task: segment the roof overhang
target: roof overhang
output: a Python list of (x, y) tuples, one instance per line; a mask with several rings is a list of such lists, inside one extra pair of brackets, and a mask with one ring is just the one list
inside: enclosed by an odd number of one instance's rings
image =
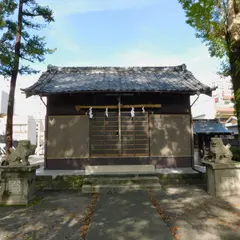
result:
[(199, 134), (212, 135), (216, 134), (217, 135), (230, 135), (233, 133), (226, 128), (216, 119), (194, 119), (193, 122), (193, 126), (194, 134)]

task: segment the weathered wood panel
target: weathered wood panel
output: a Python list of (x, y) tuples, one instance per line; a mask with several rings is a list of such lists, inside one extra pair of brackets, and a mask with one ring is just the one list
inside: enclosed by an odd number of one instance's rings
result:
[(55, 159), (76, 158), (85, 158), (89, 157), (89, 121), (88, 116), (49, 116), (48, 119), (47, 145), (47, 159)]
[(151, 156), (166, 157), (173, 157), (190, 156), (192, 155), (191, 142), (190, 115), (150, 115), (150, 147), (151, 151), (150, 152)]

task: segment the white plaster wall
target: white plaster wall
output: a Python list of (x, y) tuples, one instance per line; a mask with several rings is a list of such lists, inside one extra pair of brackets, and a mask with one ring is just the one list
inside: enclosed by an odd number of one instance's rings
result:
[[(216, 115), (215, 105), (214, 100), (213, 98), (205, 95), (200, 95), (199, 99), (195, 102), (191, 109), (192, 113), (192, 116), (195, 117), (201, 116), (202, 119), (214, 119)], [(198, 96), (195, 96), (191, 97), (191, 105), (197, 97)]]
[(31, 116), (29, 116), (28, 119), (28, 140), (30, 140), (31, 144), (35, 145), (37, 144), (36, 139), (37, 134), (36, 133), (36, 123), (33, 117)]
[(8, 98), (8, 93), (4, 91), (0, 91), (0, 114), (7, 114), (7, 110)]
[[(26, 116), (13, 116), (13, 139), (18, 141), (21, 140), (28, 140), (28, 117)], [(19, 132), (15, 130), (15, 125), (18, 129), (17, 125), (18, 127), (20, 124), (23, 128), (27, 129), (23, 132)]]
[(6, 122), (6, 118), (0, 118), (0, 134), (3, 135), (5, 134)]
[[(31, 116), (14, 116), (13, 119), (13, 139), (16, 140), (30, 140), (31, 144), (37, 145), (36, 144), (36, 123), (33, 117)], [(6, 117), (2, 118), (0, 118), (0, 134), (5, 134), (6, 126)], [(18, 125), (21, 125), (21, 128), (26, 129), (26, 131), (20, 131), (22, 132), (16, 131), (14, 129), (16, 125), (17, 130), (18, 129), (19, 129)]]
[(45, 130), (45, 119), (38, 119), (37, 118), (36, 123), (38, 127), (38, 134), (37, 132), (38, 138), (37, 143), (38, 145), (42, 145), (44, 144), (44, 140), (45, 134), (44, 136)]

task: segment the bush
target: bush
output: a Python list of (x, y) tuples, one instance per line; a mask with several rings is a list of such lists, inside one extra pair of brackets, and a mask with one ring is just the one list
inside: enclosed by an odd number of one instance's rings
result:
[(36, 150), (36, 145), (31, 145), (31, 155), (34, 155)]
[(237, 147), (233, 146), (229, 149), (232, 151), (233, 155), (233, 160), (236, 161), (240, 161), (240, 147)]

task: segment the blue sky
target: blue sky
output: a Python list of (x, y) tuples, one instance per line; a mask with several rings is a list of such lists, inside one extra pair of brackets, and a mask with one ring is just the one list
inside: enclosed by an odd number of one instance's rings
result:
[[(143, 1), (127, 0), (115, 1), (97, 0), (77, 1), (71, 0), (69, 1), (63, 0), (68, 6), (64, 7), (65, 3), (48, 5), (55, 10), (56, 18), (56, 22), (47, 29), (46, 34), (48, 37), (49, 46), (57, 47), (57, 52), (52, 56), (48, 57), (47, 62), (54, 62), (61, 65), (66, 61), (72, 64), (80, 62), (99, 65), (125, 65), (121, 58), (122, 54), (136, 48), (148, 52), (153, 52), (166, 55), (180, 55), (185, 53), (187, 49), (198, 46), (201, 42), (195, 38), (194, 31), (185, 22), (184, 13), (179, 3), (175, 0), (165, 1), (161, 0)], [(112, 2), (122, 2), (114, 8), (114, 4), (106, 4)], [(94, 4), (90, 2), (97, 3), (94, 9)], [(80, 3), (85, 1), (86, 5)], [(80, 4), (73, 4), (78, 1)], [(103, 5), (99, 2), (106, 2)]]
[[(208, 84), (219, 78), (216, 74), (219, 66), (219, 61), (210, 57), (206, 47), (202, 44), (200, 39), (196, 39), (194, 30), (185, 23), (185, 16), (180, 4), (175, 0), (60, 0), (38, 0), (39, 4), (48, 5), (54, 11), (55, 21), (40, 33), (45, 36), (50, 48), (57, 48), (57, 51), (52, 55), (48, 55), (44, 63), (35, 66), (42, 70), (46, 70), (48, 64), (63, 66), (151, 66), (174, 65), (185, 63), (190, 71), (203, 83)], [(21, 76), (18, 81), (17, 97), (22, 100), (17, 104), (19, 114), (20, 113), (30, 114), (32, 110), (37, 98), (33, 98), (24, 101), (24, 96), (20, 94), (20, 87), (25, 87), (30, 85), (38, 79), (39, 75)], [(23, 103), (30, 104), (29, 108), (21, 107)]]
[[(123, 55), (131, 52), (134, 50), (139, 50), (159, 56), (164, 55), (173, 56), (185, 54), (191, 48), (201, 47), (201, 41), (195, 38), (194, 30), (185, 23), (185, 16), (180, 4), (175, 0), (146, 0), (142, 1), (138, 0), (86, 0), (70, 1), (64, 0), (57, 4), (53, 0), (49, 0), (49, 5), (55, 12), (56, 22), (52, 24), (44, 33), (47, 37), (50, 47), (57, 47), (57, 52), (53, 55), (47, 58), (47, 62), (59, 65), (64, 65), (67, 63), (73, 64), (102, 65), (125, 65)], [(143, 61), (144, 66), (149, 63)], [(46, 0), (41, 0), (44, 4)]]

